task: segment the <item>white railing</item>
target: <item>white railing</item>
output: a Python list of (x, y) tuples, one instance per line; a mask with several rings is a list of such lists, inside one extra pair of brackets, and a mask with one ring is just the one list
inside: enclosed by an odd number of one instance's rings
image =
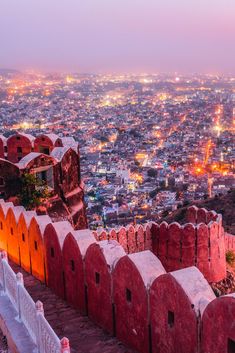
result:
[(18, 314), (18, 320), (22, 322), (26, 328), (31, 338), (37, 347), (38, 349), (38, 353), (70, 353), (69, 339), (65, 338), (60, 340), (45, 318), (44, 315), (43, 305), (39, 300), (35, 305), (35, 303), (25, 288), (23, 280), (23, 276), (20, 272), (16, 275), (8, 263), (6, 251), (0, 251), (0, 275), (1, 295), (7, 295)]

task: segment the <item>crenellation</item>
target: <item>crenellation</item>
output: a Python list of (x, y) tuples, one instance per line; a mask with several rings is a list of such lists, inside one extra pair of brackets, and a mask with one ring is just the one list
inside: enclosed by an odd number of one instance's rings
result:
[[(38, 214), (48, 214), (55, 221), (69, 220), (76, 229), (83, 229), (87, 228), (87, 223), (84, 199), (84, 185), (81, 179), (80, 164), (80, 157), (78, 145), (74, 148), (71, 142), (67, 145), (65, 140), (54, 134), (34, 136), (19, 133), (9, 137), (5, 142), (7, 145), (7, 152), (3, 154), (0, 153), (0, 196), (6, 200), (12, 200), (15, 205), (19, 205), (22, 188), (22, 177), (30, 173), (47, 186), (48, 191), (48, 195), (42, 204), (33, 206)], [(0, 149), (4, 139), (0, 137)], [(72, 139), (75, 145), (77, 143)]]
[[(235, 248), (233, 236), (224, 232), (221, 221), (221, 216), (211, 212), (213, 219), (208, 223), (188, 223), (181, 225), (176, 222), (169, 224), (163, 221), (160, 225), (152, 222), (146, 224), (107, 230), (92, 231), (88, 229), (82, 230), (74, 230), (68, 221), (53, 222), (47, 215), (38, 216), (33, 212), (12, 204), (0, 201), (0, 238), (2, 249), (7, 250), (10, 258), (52, 289), (55, 293), (98, 324), (111, 334), (116, 334), (119, 339), (141, 353), (157, 352), (174, 353), (174, 345), (182, 347), (182, 353), (207, 353), (208, 345), (214, 348), (209, 328), (214, 320), (214, 313), (220, 311), (223, 319), (235, 299), (231, 296), (226, 300), (215, 297), (209, 283), (221, 281), (226, 275), (225, 250)], [(223, 341), (219, 347), (223, 347), (227, 338), (223, 335)], [(208, 343), (205, 343), (205, 336), (209, 337)], [(229, 323), (225, 328), (231, 330)], [(143, 250), (149, 246), (152, 250)], [(223, 351), (214, 350), (219, 353)]]

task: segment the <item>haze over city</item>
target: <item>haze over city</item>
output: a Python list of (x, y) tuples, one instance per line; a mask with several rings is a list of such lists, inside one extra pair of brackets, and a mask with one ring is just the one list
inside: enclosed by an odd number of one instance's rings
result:
[(222, 1), (218, 0), (168, 0), (164, 1), (154, 0), (88, 0), (84, 1), (78, 0), (43, 0), (39, 1), (23, 0), (0, 0), (0, 40), (2, 49), (0, 53), (0, 68), (29, 69), (48, 71), (105, 72), (180, 72), (184, 73), (195, 72), (235, 74), (234, 63), (235, 48), (234, 44), (235, 32), (235, 2), (231, 0)]

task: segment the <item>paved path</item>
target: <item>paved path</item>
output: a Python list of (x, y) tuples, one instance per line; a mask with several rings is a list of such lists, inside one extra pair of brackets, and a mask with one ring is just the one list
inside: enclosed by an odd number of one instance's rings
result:
[(136, 353), (132, 350), (128, 349), (116, 339), (110, 336), (100, 328), (94, 324), (86, 317), (80, 315), (79, 312), (74, 309), (61, 299), (56, 296), (51, 290), (31, 275), (18, 266), (11, 262), (9, 262), (12, 268), (16, 273), (21, 272), (24, 277), (24, 285), (35, 302), (39, 300), (43, 303), (45, 316), (48, 321), (60, 339), (65, 336), (70, 340), (71, 353)]
[(8, 348), (6, 339), (1, 330), (0, 331), (0, 353), (10, 353), (10, 350)]

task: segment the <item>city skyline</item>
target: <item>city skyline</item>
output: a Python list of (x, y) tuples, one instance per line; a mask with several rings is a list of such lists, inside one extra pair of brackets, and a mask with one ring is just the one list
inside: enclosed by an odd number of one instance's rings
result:
[(51, 0), (50, 4), (45, 0), (33, 4), (26, 0), (19, 2), (15, 0), (1, 1), (0, 28), (0, 38), (2, 45), (0, 56), (0, 68), (29, 69), (34, 69), (42, 71), (71, 71), (100, 73), (105, 72), (134, 72), (175, 72), (188, 73), (193, 72), (231, 74), (235, 73), (233, 61), (235, 54), (233, 39), (235, 35), (234, 15), (235, 11), (235, 5), (232, 0), (220, 1), (201, 1), (169, 0), (165, 2), (149, 0), (145, 1), (141, 0), (100, 1), (88, 0), (84, 2), (72, 0), (68, 2)]

